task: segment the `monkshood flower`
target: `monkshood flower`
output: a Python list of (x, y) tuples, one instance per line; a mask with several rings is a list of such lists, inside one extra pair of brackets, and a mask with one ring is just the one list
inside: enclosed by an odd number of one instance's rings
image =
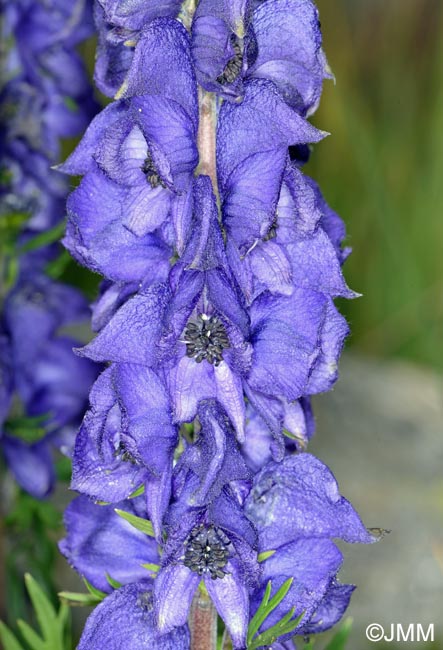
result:
[(96, 588), (106, 593), (112, 593), (112, 588), (107, 576), (123, 585), (140, 581), (148, 577), (146, 568), (142, 564), (159, 564), (159, 558), (156, 540), (137, 530), (115, 512), (115, 508), (133, 515), (146, 518), (146, 507), (142, 496), (111, 505), (96, 505), (85, 496), (79, 496), (70, 503), (64, 514), (64, 523), (66, 530), (66, 536), (59, 544), (59, 548), (70, 564), (81, 576), (85, 578)]
[(137, 0), (133, 2), (126, 0), (97, 0), (94, 5), (94, 16), (98, 39), (94, 77), (97, 87), (107, 96), (114, 97), (124, 81), (131, 64), (135, 46), (143, 29), (153, 20), (160, 17), (175, 18), (181, 10), (182, 0)]
[(310, 0), (269, 0), (260, 3), (253, 0), (230, 1), (224, 0), (200, 0), (195, 13), (192, 26), (192, 49), (199, 83), (208, 91), (219, 93), (228, 98), (236, 98), (244, 93), (244, 81), (250, 79), (266, 79), (273, 82), (287, 103), (303, 115), (312, 113), (317, 107), (321, 93), (323, 79), (331, 77), (321, 45), (322, 40), (317, 8)]
[(165, 529), (168, 535), (162, 558), (162, 565), (154, 583), (154, 605), (158, 627), (161, 632), (168, 632), (186, 622), (193, 597), (202, 580), (213, 603), (228, 629), (235, 649), (244, 649), (249, 616), (249, 592), (257, 583), (259, 572), (257, 560), (257, 541), (255, 529), (244, 513), (237, 493), (227, 485), (221, 491), (206, 507), (190, 507), (189, 503), (199, 485), (196, 475), (188, 474), (185, 481), (177, 480), (174, 492), (174, 498), (165, 520)]
[(4, 86), (0, 92), (1, 109), (4, 125), (0, 139), (1, 150), (0, 163), (1, 180), (0, 185), (1, 207), (0, 212), (2, 216), (19, 215), (23, 222), (23, 229), (33, 232), (51, 228), (60, 220), (64, 212), (64, 204), (68, 186), (65, 180), (58, 174), (49, 170), (50, 162), (57, 154), (59, 145), (52, 128), (51, 122), (47, 123), (46, 98), (33, 87), (19, 79), (14, 79)]
[[(247, 466), (255, 473), (261, 469), (273, 459), (282, 458), (283, 453), (291, 453), (305, 450), (308, 442), (314, 434), (315, 428), (315, 423), (309, 398), (303, 397), (298, 400), (290, 402), (266, 399), (266, 406), (258, 410), (254, 409), (250, 403), (246, 406), (246, 436), (241, 448)], [(262, 418), (266, 411), (266, 419)], [(282, 431), (284, 437), (280, 436)]]
[(92, 388), (90, 396), (90, 408), (85, 417), (76, 439), (73, 457), (73, 471), (71, 487), (99, 501), (115, 503), (125, 499), (144, 484), (148, 515), (152, 522), (158, 539), (161, 539), (161, 522), (169, 503), (174, 449), (178, 441), (177, 429), (172, 423), (167, 392), (161, 380), (152, 370), (142, 365), (120, 363), (112, 365), (101, 374)]
[(265, 236), (254, 243), (243, 257), (231, 238), (227, 244), (227, 253), (231, 267), (242, 289), (248, 303), (252, 302), (256, 297), (266, 290), (276, 294), (291, 295), (295, 287), (318, 291), (333, 298), (338, 297), (354, 298), (356, 294), (347, 287), (341, 269), (341, 265), (350, 249), (343, 250), (341, 245), (345, 232), (344, 226), (339, 218), (326, 204), (316, 184), (292, 165), (288, 165), (285, 171), (273, 222)]
[(217, 212), (208, 177), (200, 177), (195, 182), (193, 239), (181, 261), (172, 269), (168, 283), (154, 285), (130, 298), (116, 313), (95, 339), (79, 352), (94, 360), (145, 365), (164, 377), (168, 388), (176, 422), (186, 422), (194, 419), (199, 400), (216, 398), (232, 420), (240, 439), (244, 439), (245, 408), (243, 390), (253, 402), (258, 404), (261, 396), (292, 401), (304, 395), (327, 390), (336, 379), (338, 358), (348, 326), (335, 308), (330, 298), (314, 291), (298, 289), (290, 296), (261, 295), (247, 311), (241, 296), (226, 267), (223, 243), (217, 219)]
[(339, 538), (352, 543), (371, 543), (378, 540), (363, 525), (358, 515), (349, 502), (341, 496), (335, 478), (327, 467), (312, 455), (303, 453), (286, 457), (281, 463), (270, 462), (255, 476), (252, 489), (246, 500), (245, 512), (258, 530), (260, 552), (275, 551), (263, 564), (260, 589), (252, 595), (252, 610), (256, 609), (261, 601), (266, 584), (270, 579), (275, 590), (290, 577), (295, 578), (283, 601), (268, 618), (263, 626), (263, 630), (273, 625), (294, 606), (294, 618), (304, 612), (304, 616), (297, 629), (297, 633), (306, 634), (323, 631), (337, 622), (347, 607), (354, 587), (350, 585), (341, 585), (335, 578), (343, 560), (342, 554), (331, 539)]
[[(77, 290), (51, 281), (35, 268), (22, 273), (16, 286), (5, 300), (1, 325), (3, 333), (2, 370), (10, 380), (2, 379), (3, 420), (7, 420), (6, 407), (15, 393), (19, 397), (22, 413), (12, 413), (4, 425), (1, 446), (8, 465), (20, 485), (31, 494), (37, 497), (43, 497), (52, 489), (54, 477), (52, 449), (57, 448), (68, 455), (73, 445), (73, 438), (86, 402), (88, 391), (97, 373), (95, 365), (75, 357), (71, 349), (79, 342), (57, 332), (59, 328), (84, 320), (88, 313), (86, 302)], [(15, 434), (14, 420), (15, 416), (42, 419), (43, 437), (35, 442), (26, 442)]]
[(148, 648), (154, 650), (190, 650), (190, 636), (188, 626), (184, 624), (180, 627), (175, 628), (167, 634), (159, 634), (155, 621), (153, 606), (153, 582), (149, 578), (139, 582), (127, 585), (115, 591), (96, 607), (88, 619), (78, 646), (78, 650), (121, 650), (124, 646), (134, 650), (144, 650)]
[(84, 65), (79, 55), (74, 50), (74, 46), (92, 34), (92, 17), (89, 3), (81, 0), (68, 4), (62, 0), (51, 0), (47, 3), (25, 1), (10, 3), (2, 12), (2, 30), (5, 39), (13, 39), (13, 47), (6, 51), (5, 72), (8, 77), (16, 77), (33, 88), (41, 96), (45, 98), (45, 119), (51, 123), (54, 135), (61, 137), (68, 137), (76, 135), (83, 129), (96, 109), (94, 101), (89, 90), (89, 84)]
[[(169, 247), (176, 239), (178, 249), (184, 245), (186, 217), (190, 210), (192, 175), (198, 161), (196, 142), (198, 118), (196, 86), (186, 31), (176, 20), (156, 19), (145, 29), (136, 49), (133, 62), (125, 84), (125, 95), (132, 98), (111, 104), (93, 121), (79, 146), (60, 169), (69, 174), (86, 174), (79, 188), (71, 195), (68, 205), (69, 222), (65, 245), (78, 260), (112, 279), (127, 281), (145, 279), (150, 267), (164, 270), (172, 253)], [(111, 260), (116, 254), (122, 262), (118, 268)]]
[(233, 241), (243, 256), (256, 241), (267, 235), (274, 221), (284, 172), (288, 161), (288, 147), (295, 144), (320, 141), (326, 134), (316, 129), (286, 105), (271, 82), (263, 80), (250, 80), (245, 86), (244, 98), (240, 104), (224, 102), (220, 109), (217, 127), (217, 175), (222, 205), (222, 219), (228, 235)]

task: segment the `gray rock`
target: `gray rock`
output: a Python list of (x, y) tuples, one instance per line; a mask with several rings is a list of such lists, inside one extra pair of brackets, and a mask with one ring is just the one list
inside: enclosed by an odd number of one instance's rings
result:
[[(340, 576), (342, 581), (359, 585), (347, 613), (355, 619), (349, 650), (360, 650), (375, 646), (364, 639), (367, 624), (377, 622), (389, 629), (390, 623), (422, 623), (426, 629), (429, 623), (435, 623), (435, 636), (443, 637), (443, 377), (402, 362), (389, 363), (348, 356), (343, 357), (341, 365), (341, 378), (333, 392), (316, 397), (313, 409), (317, 416), (317, 434), (308, 449), (331, 467), (340, 485), (342, 493), (355, 505), (367, 527), (383, 527), (392, 531), (379, 543), (368, 547), (340, 545), (345, 554), (345, 564)], [(408, 643), (414, 649), (425, 646)]]

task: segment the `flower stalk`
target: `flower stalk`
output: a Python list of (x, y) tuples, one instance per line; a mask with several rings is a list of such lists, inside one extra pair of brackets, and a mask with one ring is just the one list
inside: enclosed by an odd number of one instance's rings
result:
[(190, 612), (191, 650), (216, 650), (217, 646), (217, 612), (210, 599), (207, 593), (199, 589), (196, 594), (193, 601)]
[(199, 126), (197, 139), (197, 143), (199, 155), (199, 164), (196, 171), (197, 176), (200, 174), (209, 176), (211, 179), (214, 193), (218, 200), (219, 194), (217, 181), (216, 158), (216, 136), (217, 114), (217, 99), (215, 93), (208, 92), (199, 86)]

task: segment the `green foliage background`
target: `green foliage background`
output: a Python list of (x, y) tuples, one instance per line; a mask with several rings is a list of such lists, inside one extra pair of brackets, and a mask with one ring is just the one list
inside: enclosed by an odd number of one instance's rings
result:
[(307, 169), (316, 178), (330, 204), (346, 220), (349, 236), (348, 241), (355, 251), (345, 265), (346, 276), (353, 290), (363, 293), (363, 298), (339, 305), (350, 320), (352, 333), (349, 345), (359, 351), (373, 356), (402, 357), (443, 370), (443, 347), (441, 341), (443, 314), (443, 4), (440, 0), (317, 0), (329, 63), (336, 76), (336, 85), (326, 81), (320, 107), (312, 120), (320, 127), (330, 132), (331, 136), (317, 146)]

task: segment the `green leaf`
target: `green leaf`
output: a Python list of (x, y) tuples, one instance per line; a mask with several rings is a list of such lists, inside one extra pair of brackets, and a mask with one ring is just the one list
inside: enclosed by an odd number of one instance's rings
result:
[(45, 643), (43, 639), (37, 634), (29, 624), (24, 621), (19, 619), (17, 622), (20, 632), (27, 644), (34, 650), (49, 650)]
[(57, 616), (54, 608), (44, 592), (31, 575), (28, 572), (25, 576), (25, 584), (33, 606), (39, 626), (41, 630), (43, 637), (48, 643), (49, 647), (56, 646), (59, 636), (59, 631), (56, 622)]
[(138, 488), (134, 491), (134, 492), (130, 494), (128, 498), (131, 499), (141, 495), (145, 492), (145, 485), (143, 484)]
[(48, 428), (46, 425), (51, 416), (50, 412), (34, 417), (15, 417), (7, 420), (4, 426), (8, 433), (13, 436), (21, 439), (28, 443), (32, 443), (37, 442), (43, 438), (48, 432)]
[(94, 606), (101, 602), (101, 599), (98, 599), (94, 596), (88, 593), (82, 593), (63, 591), (58, 593), (58, 595), (62, 602), (72, 607), (75, 606)]
[(63, 96), (63, 102), (68, 109), (69, 110), (74, 113), (78, 112), (79, 110), (79, 106), (78, 104), (72, 97), (68, 96)]
[(133, 526), (133, 527), (149, 536), (154, 537), (155, 536), (152, 524), (149, 520), (144, 519), (132, 514), (125, 511), (119, 509), (115, 509), (115, 512)]
[(271, 592), (272, 585), (271, 581), (268, 581), (263, 599), (256, 613), (252, 619), (249, 626), (247, 640), (249, 645), (252, 641), (254, 636), (258, 631), (262, 624), (271, 613), (281, 602), (288, 592), (293, 582), (293, 578), (288, 578), (279, 589), (270, 601), (269, 599)]
[(62, 602), (59, 609), (58, 616), (58, 621), (62, 628), (64, 628), (68, 625), (70, 621), (70, 617), (69, 616), (70, 612), (68, 604), (66, 602)]
[(343, 623), (340, 628), (326, 647), (325, 650), (344, 650), (346, 646), (352, 627), (353, 619), (349, 617)]
[(292, 608), (280, 621), (273, 626), (269, 628), (264, 632), (260, 634), (253, 639), (252, 643), (248, 644), (248, 650), (255, 650), (262, 646), (271, 646), (280, 637), (294, 631), (299, 624), (304, 614), (304, 612), (294, 620), (290, 620), (294, 614), (295, 608)]
[(292, 433), (288, 430), (284, 428), (283, 427), (282, 432), (283, 434), (290, 439), (299, 443), (301, 449), (305, 449), (307, 445), (306, 440)]
[(147, 563), (140, 565), (144, 568), (154, 573), (156, 573), (160, 570), (160, 566), (156, 564), (152, 563)]
[(0, 640), (4, 646), (4, 650), (23, 650), (23, 648), (17, 640), (13, 633), (9, 629), (1, 620), (0, 622)]
[(47, 275), (54, 279), (59, 279), (62, 275), (66, 269), (72, 262), (72, 258), (66, 250), (63, 250), (59, 256), (55, 259), (48, 263), (45, 268), (45, 271)]
[(85, 578), (83, 578), (83, 582), (84, 582), (87, 589), (91, 595), (100, 601), (102, 601), (108, 594), (96, 588)]
[(113, 589), (119, 589), (122, 585), (121, 583), (116, 580), (115, 580), (107, 573), (106, 572), (106, 577), (107, 581)]
[(65, 221), (63, 220), (51, 229), (42, 232), (31, 239), (24, 244), (18, 249), (18, 253), (21, 254), (41, 248), (57, 241), (64, 235), (66, 226)]
[(276, 551), (275, 550), (271, 550), (269, 551), (265, 551), (259, 554), (258, 555), (258, 559), (257, 557), (259, 563), (263, 562), (274, 555)]

